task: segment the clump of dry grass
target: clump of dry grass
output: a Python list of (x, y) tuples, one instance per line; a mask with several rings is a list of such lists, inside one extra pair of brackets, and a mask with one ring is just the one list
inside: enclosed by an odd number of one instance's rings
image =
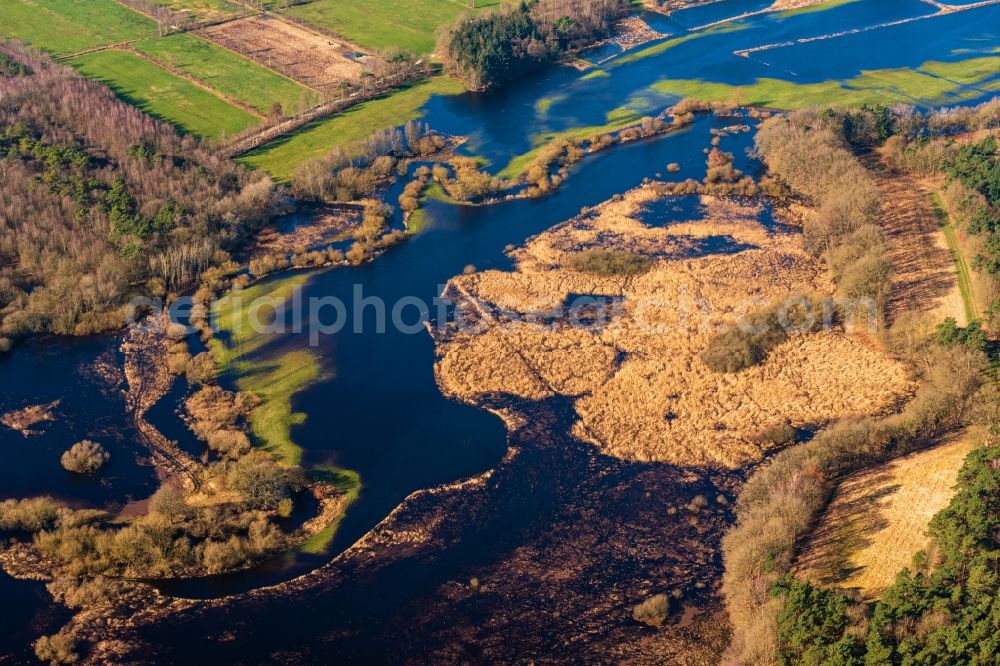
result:
[[(559, 395), (576, 397), (575, 434), (608, 454), (625, 459), (737, 467), (760, 458), (771, 443), (759, 433), (779, 424), (799, 426), (822, 424), (842, 416), (886, 413), (914, 389), (903, 367), (869, 345), (864, 338), (835, 330), (790, 335), (758, 365), (730, 375), (712, 372), (700, 357), (714, 334), (736, 318), (765, 304), (803, 293), (830, 294), (834, 290), (821, 261), (804, 250), (798, 234), (768, 231), (758, 221), (760, 207), (704, 197), (705, 218), (658, 228), (647, 226), (634, 217), (657, 194), (647, 186), (547, 231), (514, 252), (517, 272), (488, 271), (454, 278), (446, 289), (477, 325), (474, 331), (454, 327), (438, 332), (438, 379), (445, 392), (469, 400), (500, 392), (533, 399)], [(525, 321), (525, 316), (563, 304), (571, 293), (620, 298), (621, 308), (609, 319), (594, 327), (572, 327), (565, 318)], [(566, 270), (567, 256), (594, 248), (638, 253), (656, 262), (643, 274), (605, 275)], [(700, 256), (691, 252), (702, 238), (729, 236), (745, 248), (732, 254)]]

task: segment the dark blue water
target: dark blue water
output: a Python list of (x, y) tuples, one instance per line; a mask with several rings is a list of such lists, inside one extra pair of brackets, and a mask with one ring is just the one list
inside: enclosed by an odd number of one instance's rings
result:
[[(331, 462), (360, 473), (363, 489), (341, 524), (330, 550), (334, 554), (351, 545), (382, 519), (411, 492), (481, 473), (496, 464), (508, 447), (503, 423), (486, 412), (444, 398), (433, 377), (434, 343), (425, 331), (405, 333), (390, 325), (379, 334), (374, 309), (365, 309), (363, 333), (354, 333), (353, 324), (335, 336), (323, 336), (316, 348), (333, 379), (313, 386), (294, 401), (294, 409), (308, 415), (306, 423), (293, 429), (292, 439), (306, 450), (304, 465)], [(504, 249), (579, 213), (581, 207), (592, 206), (637, 185), (683, 155), (688, 157), (676, 178), (703, 178), (712, 118), (703, 116), (693, 126), (665, 137), (637, 142), (586, 158), (572, 168), (570, 177), (556, 193), (542, 199), (520, 199), (487, 206), (457, 206), (431, 199), (427, 205), (429, 224), (423, 232), (369, 264), (319, 273), (302, 291), (304, 303), (311, 297), (335, 296), (350, 305), (359, 286), (365, 298), (376, 298), (387, 304), (389, 315), (393, 304), (415, 297), (430, 305), (448, 280), (470, 263), (481, 270), (510, 267)], [(291, 569), (287, 559), (250, 573), (168, 585), (161, 589), (182, 596), (216, 596), (287, 578), (325, 559), (300, 555)], [(309, 327), (296, 337), (302, 345), (309, 339)], [(715, 242), (720, 252), (729, 249), (723, 241)], [(410, 310), (406, 322), (413, 323), (416, 310)], [(289, 348), (287, 340), (271, 353)]]
[(3, 620), (3, 629), (0, 633), (0, 655), (7, 657), (3, 663), (32, 663), (34, 659), (32, 644), (39, 635), (55, 633), (73, 614), (63, 606), (52, 604), (51, 599), (43, 585), (33, 581), (15, 580), (0, 570), (0, 598), (4, 601)]
[[(558, 68), (529, 77), (492, 94), (436, 97), (427, 104), (425, 120), (440, 131), (471, 137), (462, 152), (487, 158), (493, 169), (502, 169), (513, 156), (528, 151), (539, 137), (571, 128), (606, 124), (608, 112), (623, 106), (638, 113), (654, 115), (678, 99), (649, 88), (663, 79), (695, 80), (740, 86), (752, 84), (760, 78), (774, 78), (796, 83), (851, 80), (867, 70), (917, 67), (927, 61), (952, 62), (974, 56), (995, 55), (1000, 23), (1000, 6), (992, 6), (831, 39), (806, 42), (738, 57), (734, 51), (837, 33), (845, 30), (933, 14), (938, 10), (922, 0), (861, 0), (823, 11), (792, 15), (768, 14), (742, 20), (699, 34), (656, 55), (629, 62), (630, 54), (602, 66), (612, 76), (590, 77), (571, 68)], [(760, 7), (754, 2), (722, 2), (678, 12), (673, 19), (650, 16), (650, 24), (673, 39), (687, 34), (679, 19), (694, 12), (708, 12), (706, 19), (717, 20)], [(971, 102), (989, 95), (984, 91), (953, 102)], [(536, 106), (540, 98), (552, 101), (542, 112)]]
[[(866, 70), (913, 67), (929, 60), (951, 62), (970, 56), (992, 54), (997, 45), (1000, 9), (995, 6), (827, 40), (810, 41), (738, 57), (735, 51), (933, 13), (935, 8), (918, 0), (863, 0), (826, 11), (785, 17), (766, 15), (740, 21), (683, 42), (656, 55), (619, 65), (614, 59), (603, 66), (611, 76), (590, 78), (571, 68), (551, 68), (490, 94), (435, 97), (426, 105), (424, 118), (435, 130), (470, 137), (462, 152), (485, 157), (496, 170), (527, 150), (545, 133), (606, 124), (610, 112), (623, 107), (652, 116), (677, 99), (649, 89), (662, 79), (684, 79), (745, 85), (766, 76), (800, 83), (851, 79)], [(426, 331), (407, 335), (390, 327), (376, 334), (369, 325), (361, 335), (350, 332), (324, 337), (316, 350), (331, 377), (296, 397), (294, 408), (308, 415), (307, 421), (294, 429), (293, 439), (306, 450), (305, 463), (332, 462), (360, 473), (364, 489), (348, 512), (327, 557), (289, 557), (245, 574), (177, 584), (170, 591), (197, 597), (231, 593), (283, 579), (325, 562), (364, 535), (414, 490), (464, 478), (494, 467), (508, 446), (501, 422), (485, 412), (443, 398), (433, 379), (434, 348)], [(305, 287), (303, 296), (338, 296), (350, 304), (355, 286), (391, 305), (406, 296), (430, 303), (448, 279), (471, 263), (479, 269), (510, 268), (503, 247), (523, 240), (659, 173), (669, 179), (702, 178), (710, 129), (736, 121), (704, 118), (683, 133), (623, 146), (581, 161), (559, 191), (545, 198), (474, 207), (428, 201), (426, 230), (368, 265), (320, 272)], [(56, 422), (40, 425), (44, 435), (27, 439), (0, 426), (0, 445), (10, 463), (0, 470), (0, 498), (48, 494), (87, 505), (116, 506), (147, 495), (156, 487), (152, 468), (139, 465), (121, 394), (92, 378), (87, 369), (104, 353), (117, 358), (118, 339), (108, 338), (34, 342), (0, 361), (0, 408), (9, 409), (62, 398)], [(685, 35), (685, 29), (765, 7), (771, 0), (724, 0), (649, 21), (670, 39)], [(63, 449), (84, 437), (101, 441), (113, 456), (100, 480), (69, 477), (57, 463)], [(0, 578), (0, 594), (23, 605), (24, 613), (8, 623), (4, 633), (27, 637), (41, 602), (40, 585)], [(193, 450), (198, 446), (175, 416), (185, 388), (180, 384), (151, 411), (151, 418), (167, 435)], [(695, 199), (671, 199), (646, 211), (650, 224), (692, 217)], [(749, 134), (722, 137), (719, 148), (734, 154), (736, 167), (751, 174), (759, 167), (747, 153)], [(307, 345), (308, 331), (281, 339), (264, 353)], [(412, 572), (404, 565), (394, 570), (386, 585), (405, 585)], [(338, 621), (356, 624), (370, 609), (356, 615), (345, 606), (337, 612)], [(712, 239), (705, 251), (731, 252), (729, 240)], [(509, 528), (516, 520), (494, 524), (481, 526), (484, 534)], [(970, 91), (960, 101), (967, 103), (988, 93)], [(667, 174), (667, 163), (681, 164), (680, 173)], [(286, 621), (295, 625), (294, 608)], [(538, 101), (550, 101), (542, 113)]]
[[(121, 356), (117, 350), (119, 341), (113, 337), (104, 336), (64, 340), (51, 339), (29, 342), (15, 353), (0, 358), (0, 413), (59, 400), (52, 421), (39, 423), (32, 428), (41, 434), (26, 437), (0, 424), (0, 448), (9, 464), (0, 466), (0, 498), (49, 495), (77, 505), (120, 506), (132, 500), (146, 498), (157, 486), (153, 467), (138, 463), (134, 431), (123, 419), (125, 404), (120, 387), (107, 384), (95, 376), (94, 367), (102, 359), (121, 370)], [(60, 457), (65, 450), (83, 438), (100, 442), (111, 453), (111, 459), (95, 477), (67, 473), (60, 464)]]

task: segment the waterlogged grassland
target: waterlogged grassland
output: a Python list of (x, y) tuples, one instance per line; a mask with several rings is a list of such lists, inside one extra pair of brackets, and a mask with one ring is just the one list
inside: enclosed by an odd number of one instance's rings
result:
[(233, 135), (258, 122), (257, 118), (246, 111), (226, 102), (217, 96), (133, 53), (117, 50), (107, 50), (88, 54), (73, 59), (69, 63), (83, 74), (107, 84), (121, 98), (148, 113), (171, 123), (184, 132), (214, 138), (224, 134)]
[(249, 421), (256, 443), (285, 463), (296, 466), (301, 460), (302, 450), (291, 439), (291, 427), (304, 422), (305, 415), (292, 411), (291, 398), (324, 376), (318, 358), (308, 350), (288, 351), (272, 357), (257, 354), (264, 346), (278, 337), (278, 333), (259, 330), (273, 320), (274, 314), (300, 288), (309, 280), (312, 274), (299, 272), (279, 279), (262, 282), (244, 290), (231, 292), (213, 304), (212, 314), (217, 333), (209, 345), (222, 374), (232, 379), (239, 389), (257, 394), (263, 402), (250, 413)]
[(286, 181), (298, 165), (307, 160), (323, 156), (338, 146), (347, 146), (365, 139), (376, 131), (402, 125), (423, 115), (421, 109), (433, 94), (458, 94), (464, 91), (462, 84), (450, 78), (438, 76), (399, 90), (389, 95), (356, 105), (337, 115), (312, 123), (295, 134), (278, 139), (238, 158), (240, 162), (266, 171), (279, 181)]
[(177, 68), (222, 93), (250, 105), (262, 113), (268, 113), (274, 103), (279, 103), (287, 111), (293, 111), (301, 102), (311, 106), (319, 101), (319, 96), (291, 80), (250, 60), (201, 38), (187, 33), (183, 33), (137, 43), (136, 48), (160, 61)]
[(510, 179), (516, 179), (523, 175), (543, 150), (552, 142), (565, 139), (584, 139), (605, 133), (615, 131), (636, 123), (641, 119), (641, 114), (624, 106), (607, 113), (607, 124), (573, 128), (562, 131), (541, 133), (532, 138), (533, 149), (516, 156), (496, 175)]
[(16, 38), (38, 48), (60, 55), (72, 53), (99, 46), (152, 36), (156, 35), (156, 26), (152, 20), (111, 0), (3, 0), (0, 10), (0, 36)]
[[(218, 364), (222, 376), (231, 379), (239, 390), (254, 393), (262, 402), (248, 416), (255, 445), (267, 451), (285, 465), (301, 465), (302, 448), (291, 439), (292, 426), (304, 423), (306, 415), (292, 410), (292, 398), (316, 382), (330, 377), (322, 369), (320, 359), (307, 348), (270, 354), (262, 352), (265, 346), (279, 338), (281, 333), (267, 330), (276, 314), (313, 276), (315, 272), (295, 272), (230, 293), (212, 304), (212, 315), (216, 333), (210, 343), (210, 348)], [(333, 485), (345, 494), (345, 508), (356, 500), (361, 490), (361, 478), (356, 472), (331, 465), (320, 465), (309, 470), (309, 477)], [(343, 511), (337, 518), (302, 544), (299, 549), (306, 554), (320, 554), (326, 552), (343, 518)]]
[(292, 7), (287, 13), (334, 32), (357, 44), (374, 49), (400, 48), (420, 54), (434, 51), (436, 30), (441, 26), (453, 23), (460, 14), (477, 12), (503, 5), (499, 0), (472, 3), (478, 7), (472, 9), (468, 3), (455, 0), (379, 0), (375, 2), (368, 0), (318, 0)]
[(864, 71), (859, 76), (846, 80), (799, 84), (779, 79), (761, 78), (748, 85), (736, 85), (692, 79), (665, 79), (652, 86), (653, 90), (663, 94), (709, 101), (737, 101), (746, 104), (783, 109), (795, 109), (811, 106), (843, 107), (880, 102), (885, 103), (900, 102), (936, 105), (961, 102), (981, 97), (983, 89), (988, 89), (996, 83), (992, 80), (1000, 71), (1000, 57), (988, 56), (952, 62), (928, 62), (915, 69), (891, 69)]
[[(329, 483), (344, 493), (347, 507), (354, 502), (359, 495), (362, 487), (360, 475), (351, 470), (341, 469), (331, 465), (323, 465), (313, 468), (310, 472), (310, 477)], [(337, 531), (345, 513), (343, 511), (336, 519), (319, 532), (301, 544), (299, 550), (304, 553), (316, 555), (326, 553)]]

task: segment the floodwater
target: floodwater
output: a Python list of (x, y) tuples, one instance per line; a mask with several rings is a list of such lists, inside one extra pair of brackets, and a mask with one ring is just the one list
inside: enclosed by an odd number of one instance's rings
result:
[[(853, 79), (866, 70), (916, 67), (931, 60), (946, 62), (995, 54), (1000, 11), (998, 5), (917, 20), (938, 10), (922, 0), (858, 0), (824, 11), (791, 15), (756, 15), (693, 32), (689, 30), (766, 7), (770, 2), (721, 0), (648, 21), (668, 39), (688, 38), (648, 57), (615, 56), (600, 65), (607, 76), (592, 76), (567, 67), (553, 68), (490, 94), (437, 97), (428, 101), (424, 120), (438, 131), (471, 137), (463, 152), (485, 158), (497, 171), (547, 133), (608, 123), (608, 114), (619, 109), (654, 115), (677, 99), (651, 89), (658, 80), (677, 79), (747, 85), (764, 76), (800, 83)], [(167, 593), (196, 598), (218, 597), (281, 581), (330, 563), (387, 516), (412, 492), (472, 477), (496, 466), (508, 448), (507, 433), (496, 416), (442, 397), (433, 377), (434, 345), (427, 331), (377, 327), (377, 310), (373, 305), (336, 335), (322, 335), (313, 349), (330, 377), (296, 396), (293, 407), (307, 416), (291, 435), (305, 451), (304, 465), (330, 463), (359, 472), (363, 486), (358, 501), (351, 506), (327, 554), (289, 556), (242, 574), (181, 582), (163, 587)], [(432, 308), (445, 282), (471, 264), (478, 269), (510, 268), (504, 250), (581, 211), (666, 171), (668, 162), (681, 165), (670, 179), (702, 178), (711, 128), (735, 121), (701, 116), (691, 127), (666, 136), (620, 146), (580, 161), (558, 191), (542, 199), (509, 201), (487, 206), (456, 206), (431, 199), (426, 229), (368, 265), (317, 272), (304, 287), (302, 298), (337, 296), (353, 310), (359, 298), (378, 299), (389, 308), (410, 298), (402, 319), (412, 324), (418, 310), (413, 298)], [(28, 437), (0, 427), (0, 443), (8, 463), (0, 469), (0, 498), (49, 494), (79, 505), (115, 507), (147, 496), (155, 487), (155, 474), (137, 458), (119, 384), (96, 376), (92, 368), (120, 365), (117, 336), (32, 342), (0, 361), (0, 404), (4, 410), (61, 399), (54, 421), (38, 425), (41, 434)], [(282, 623), (332, 632), (339, 623), (355, 626), (364, 618), (384, 617), (396, 607), (401, 587), (417, 595), (421, 563), (403, 560), (381, 580), (373, 572), (365, 585), (332, 596), (344, 602), (331, 616), (317, 616), (310, 605), (282, 605)], [(19, 615), (8, 618), (0, 635), (0, 652), (23, 653), (28, 637), (43, 633), (54, 618), (40, 585), (0, 578), (0, 593), (19, 600)], [(442, 555), (441, 561), (459, 571), (469, 560), (488, 561), (498, 543), (511, 548), (516, 532), (535, 519), (529, 502), (516, 504), (517, 512), (478, 526), (480, 546)], [(73, 442), (86, 438), (102, 441), (113, 455), (101, 480), (76, 480), (58, 465), (59, 454)], [(231, 659), (265, 660), (273, 636), (267, 612), (240, 618), (240, 639), (224, 646)], [(189, 656), (187, 636), (226, 621), (207, 613), (196, 620), (150, 630), (145, 638), (180, 658)], [(186, 387), (181, 383), (148, 414), (153, 424), (186, 447), (197, 447), (175, 413)], [(757, 166), (746, 153), (750, 134), (724, 136), (720, 147), (737, 155), (737, 167), (751, 173)], [(678, 200), (648, 212), (659, 225), (692, 214), (691, 204)], [(260, 353), (272, 354), (309, 345), (310, 329), (282, 337)], [(967, 103), (985, 98), (997, 89), (995, 77), (974, 87), (963, 83), (955, 100)], [(785, 45), (740, 56), (733, 52), (771, 44)], [(887, 23), (894, 25), (825, 38), (845, 31)], [(369, 593), (377, 595), (356, 607), (349, 601)], [(733, 250), (720, 242), (718, 252)]]

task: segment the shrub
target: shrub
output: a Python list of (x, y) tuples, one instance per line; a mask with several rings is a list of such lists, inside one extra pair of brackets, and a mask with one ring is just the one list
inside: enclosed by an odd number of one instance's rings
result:
[(669, 616), (670, 608), (670, 600), (667, 595), (662, 593), (649, 597), (633, 608), (633, 618), (637, 621), (650, 626), (657, 627), (662, 626)]
[(76, 651), (76, 643), (70, 636), (60, 633), (49, 636), (42, 636), (35, 642), (35, 654), (39, 660), (53, 665), (66, 664), (74, 664), (80, 659)]
[(270, 510), (276, 509), (281, 501), (289, 496), (289, 486), (286, 473), (269, 455), (261, 451), (253, 451), (248, 455), (236, 461), (229, 472), (227, 480), (228, 486), (240, 494), (251, 508)]
[(152, 496), (150, 500), (150, 511), (160, 514), (170, 519), (176, 519), (184, 516), (188, 511), (183, 491), (176, 484), (167, 482), (163, 484)]
[(593, 249), (580, 252), (570, 255), (565, 263), (570, 269), (582, 272), (605, 276), (629, 276), (641, 274), (646, 272), (655, 264), (653, 259), (634, 252), (622, 251), (613, 251)]
[(216, 381), (218, 372), (216, 363), (214, 357), (210, 352), (206, 351), (198, 354), (192, 357), (187, 361), (186, 368), (186, 374), (188, 381), (193, 384), (200, 385), (212, 384)]
[(74, 576), (61, 575), (55, 578), (45, 586), (55, 600), (60, 601), (70, 608), (89, 608), (108, 605), (121, 596), (126, 592), (126, 582), (100, 575), (90, 578), (81, 579)]
[(6, 500), (0, 503), (0, 530), (9, 531), (24, 531), (32, 533), (51, 528), (57, 523), (60, 507), (49, 496), (29, 499), (15, 500)]
[(251, 448), (251, 444), (248, 436), (243, 432), (239, 430), (219, 430), (208, 433), (206, 440), (209, 448), (223, 456), (234, 459), (246, 454)]
[(75, 444), (61, 455), (61, 464), (67, 470), (79, 474), (93, 474), (103, 466), (110, 458), (110, 454), (98, 443), (88, 440), (84, 440)]
[(746, 315), (735, 324), (727, 326), (711, 338), (701, 357), (708, 367), (717, 372), (736, 372), (763, 361), (771, 349), (787, 340), (789, 333), (796, 332), (802, 333), (819, 330), (825, 326), (832, 326), (842, 318), (842, 314), (831, 298), (799, 295), (771, 304), (760, 311)]
[(723, 373), (734, 373), (757, 364), (766, 358), (766, 352), (761, 345), (755, 341), (755, 336), (735, 326), (731, 326), (725, 329), (711, 339), (708, 346), (702, 354), (702, 361), (713, 371)]
[(206, 570), (210, 573), (218, 573), (232, 569), (246, 560), (246, 552), (241, 540), (234, 536), (225, 541), (209, 541), (205, 543), (202, 553), (202, 562)]
[(775, 424), (767, 427), (757, 436), (756, 440), (760, 443), (764, 443), (776, 446), (782, 446), (790, 444), (794, 442), (797, 436), (797, 432), (790, 422), (785, 421), (781, 423)]

